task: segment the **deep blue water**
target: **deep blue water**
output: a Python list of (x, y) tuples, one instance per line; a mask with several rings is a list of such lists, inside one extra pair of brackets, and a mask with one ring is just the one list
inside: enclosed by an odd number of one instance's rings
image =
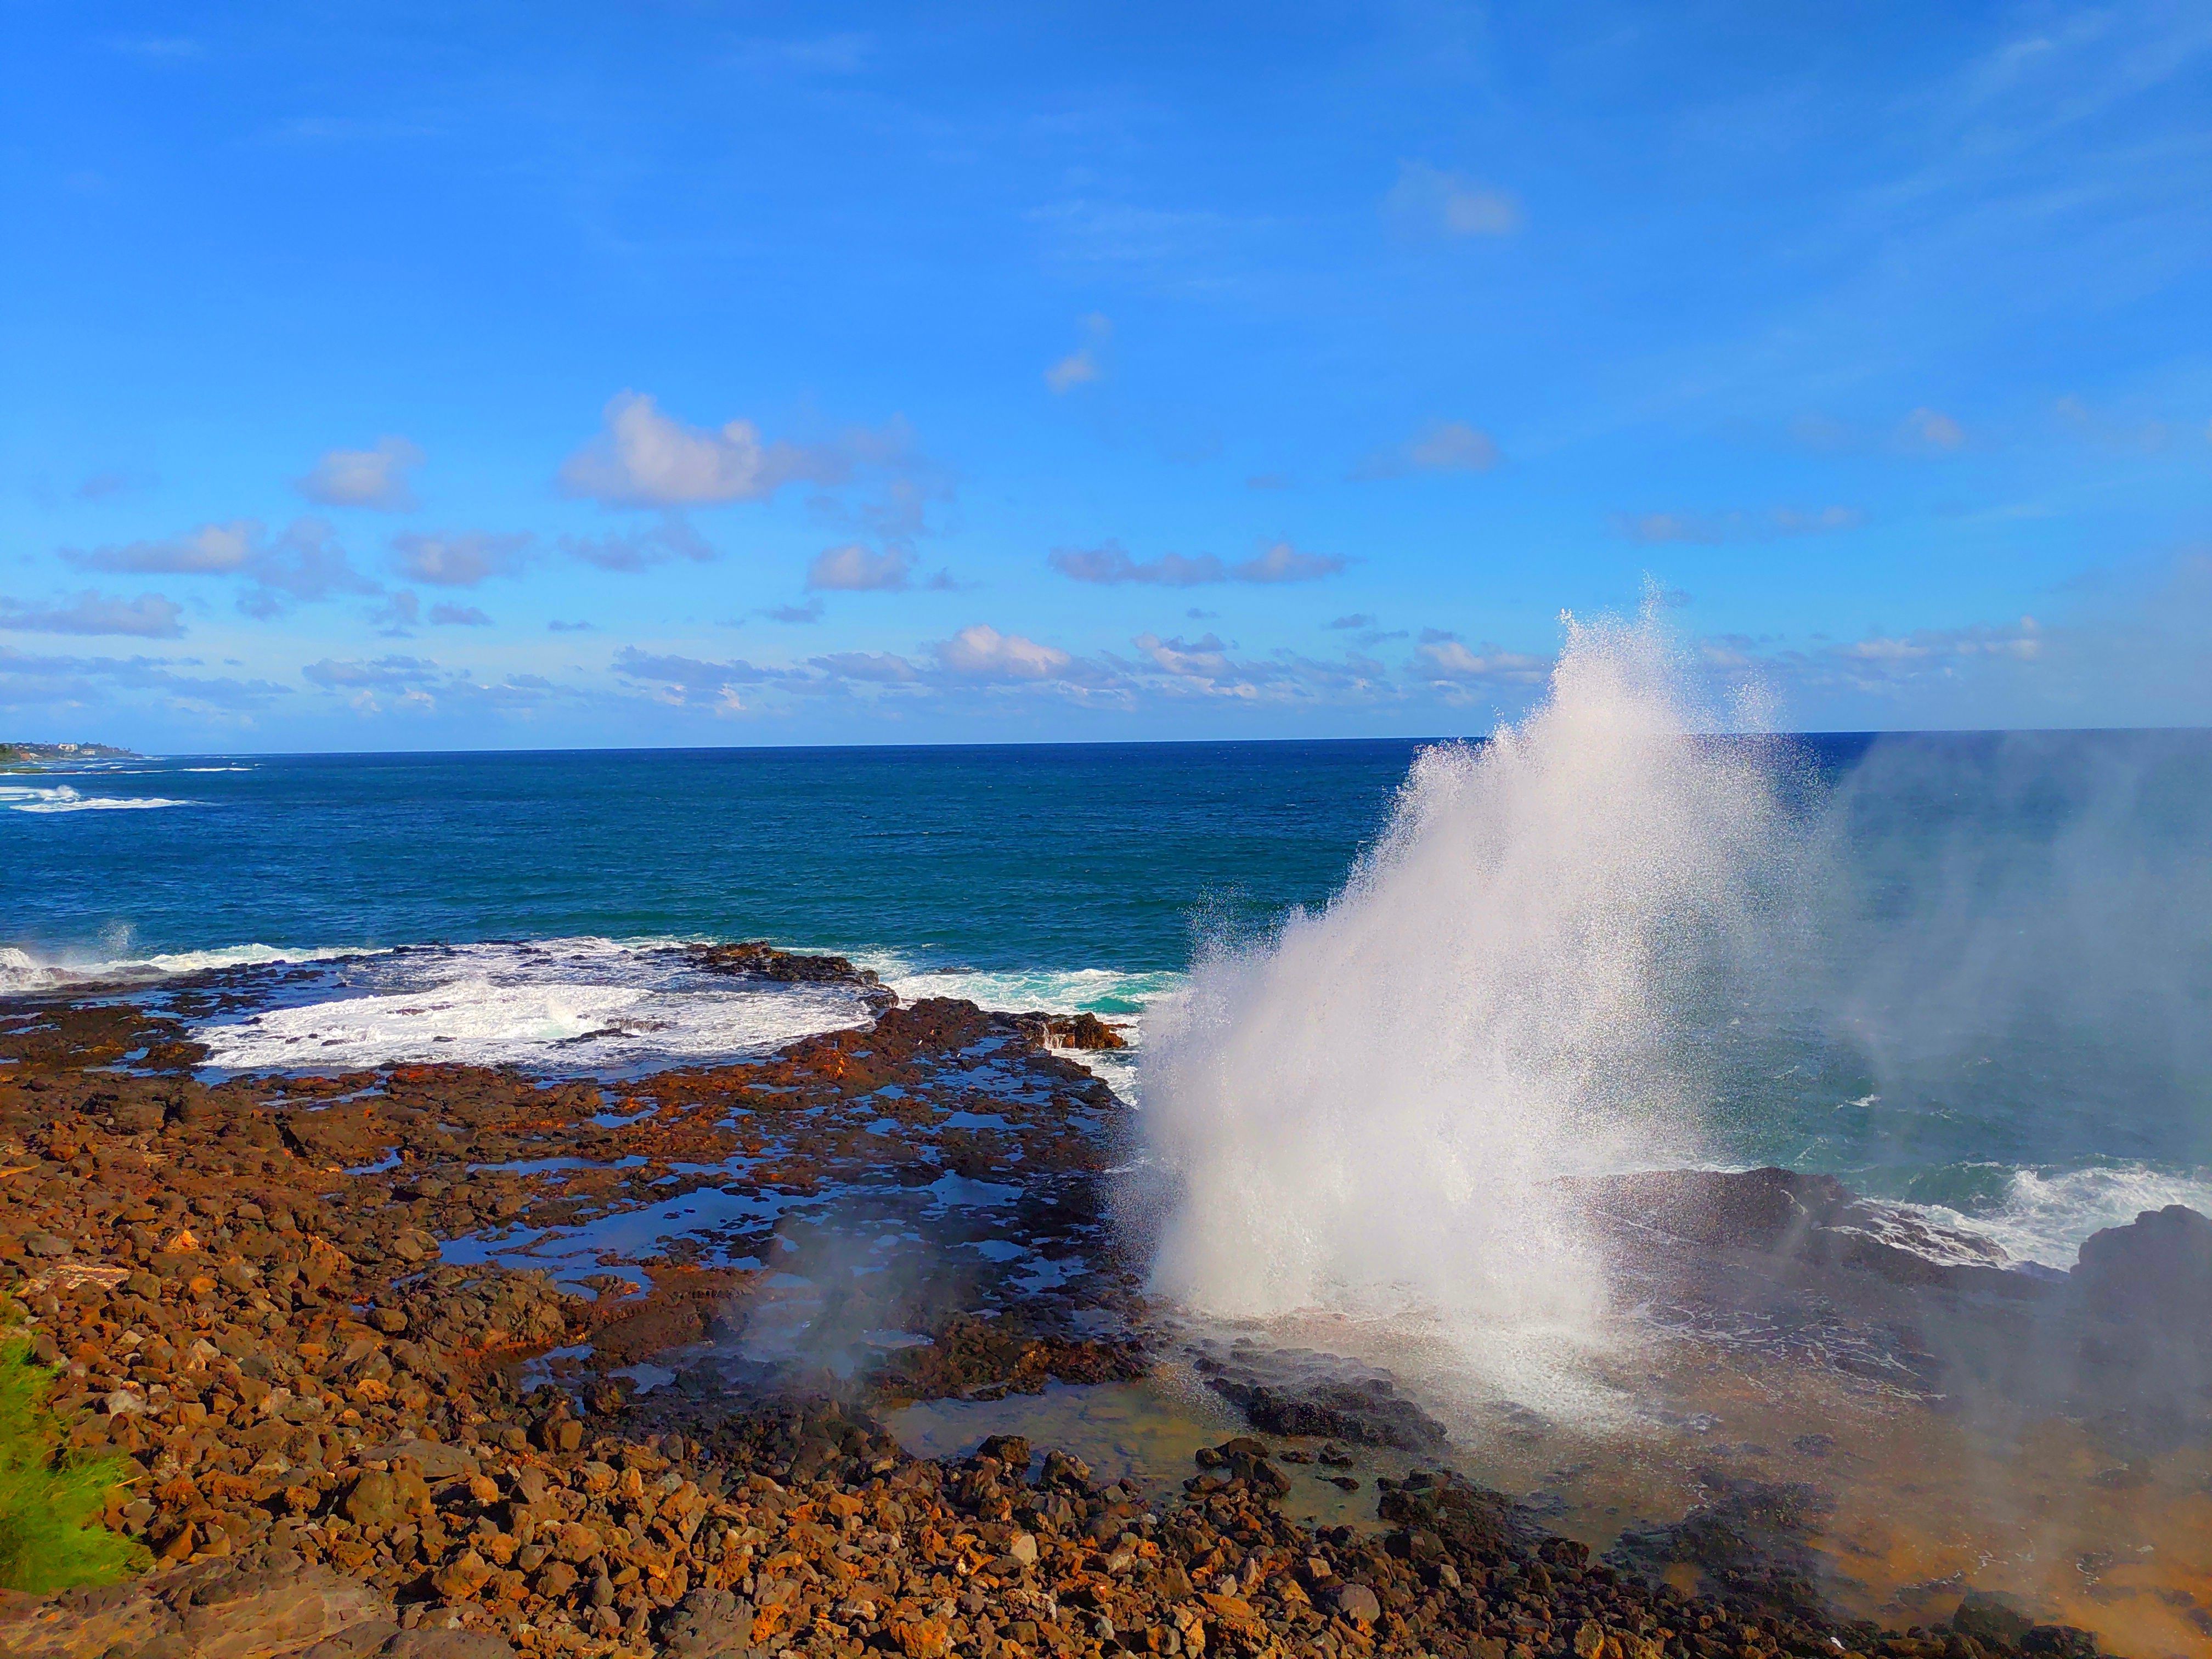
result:
[(1324, 901), (1382, 818), (1416, 745), (1391, 742), (601, 751), (190, 759), (138, 763), (66, 780), (87, 796), (185, 798), (190, 808), (0, 814), (0, 944), (108, 957), (258, 942), (327, 947), (562, 936), (760, 936), (842, 949), (890, 949), (947, 963), (993, 969), (1103, 966), (1142, 972), (1183, 966), (1195, 925), (1259, 922), (1291, 903)]
[[(756, 937), (860, 954), (893, 972), (983, 999), (1133, 1010), (1172, 981), (1201, 938), (1254, 934), (1291, 905), (1323, 903), (1384, 825), (1416, 744), (1381, 742), (535, 753), (167, 759), (0, 779), (0, 942), (13, 971), (263, 946), (330, 951), (440, 942)], [(1792, 739), (1775, 757), (1820, 878), (1785, 896), (1773, 951), (1685, 1012), (1681, 1044), (1707, 1074), (1718, 1156), (1841, 1170), (1872, 1189), (2015, 1218), (2021, 1238), (2170, 1197), (2212, 1206), (2212, 735), (2144, 733)], [(175, 802), (134, 811), (94, 801)]]

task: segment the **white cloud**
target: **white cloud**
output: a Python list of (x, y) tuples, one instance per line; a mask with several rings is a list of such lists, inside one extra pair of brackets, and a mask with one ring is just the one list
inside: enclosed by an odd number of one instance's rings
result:
[(1916, 630), (1904, 635), (1874, 635), (1838, 647), (1834, 654), (1856, 664), (1887, 666), (1923, 664), (1942, 659), (1992, 658), (2026, 661), (2036, 659), (2045, 649), (2044, 634), (2033, 617), (2023, 616), (2016, 625), (1978, 625), (1959, 629)]
[(363, 450), (331, 449), (325, 453), (308, 474), (296, 482), (296, 488), (309, 499), (325, 505), (368, 507), (388, 511), (410, 510), (416, 505), (409, 475), (426, 459), (421, 447), (404, 437), (388, 435), (379, 439), (374, 448)]
[(434, 625), (482, 627), (490, 625), (491, 618), (479, 608), (458, 606), (449, 604), (440, 604), (432, 607), (428, 616), (429, 622)]
[(325, 659), (302, 667), (301, 673), (312, 683), (329, 690), (396, 690), (419, 686), (438, 678), (442, 672), (434, 661), (406, 655), (391, 655), (371, 660)]
[(1519, 685), (1542, 684), (1553, 665), (1549, 659), (1505, 651), (1493, 644), (1486, 644), (1473, 652), (1459, 641), (1446, 637), (1427, 639), (1416, 648), (1415, 670), (1433, 679), (1462, 683), (1491, 683)]
[(1059, 396), (1103, 377), (1102, 356), (1113, 332), (1109, 319), (1094, 312), (1081, 320), (1087, 337), (1086, 343), (1048, 368), (1043, 375), (1047, 385), (1054, 393)]
[(624, 391), (605, 405), (603, 432), (565, 461), (558, 477), (566, 492), (615, 506), (673, 507), (767, 500), (788, 483), (802, 481), (826, 484), (840, 482), (850, 472), (851, 456), (836, 447), (764, 441), (756, 423), (736, 418), (713, 430), (689, 427), (661, 412), (649, 395)]
[(225, 574), (242, 571), (257, 554), (263, 527), (252, 520), (205, 525), (183, 537), (166, 542), (143, 541), (82, 550), (64, 548), (61, 556), (82, 568), (142, 574)]
[(1522, 228), (1525, 217), (1518, 200), (1509, 193), (1420, 161), (1401, 161), (1398, 179), (1382, 199), (1384, 216), (1404, 231), (1456, 238), (1508, 235)]
[(939, 661), (947, 672), (959, 678), (981, 680), (1038, 681), (1063, 677), (1074, 663), (1069, 653), (1016, 635), (1003, 634), (984, 623), (964, 628), (935, 647)]
[(0, 629), (57, 634), (169, 638), (182, 635), (182, 606), (161, 595), (149, 593), (130, 599), (89, 591), (41, 605), (0, 597)]
[(618, 652), (612, 664), (615, 673), (631, 680), (665, 686), (668, 701), (733, 712), (744, 708), (737, 688), (764, 684), (782, 677), (779, 671), (762, 668), (739, 659), (720, 663), (672, 654), (648, 653), (631, 646)]
[(894, 653), (849, 652), (826, 654), (811, 659), (811, 665), (836, 678), (879, 684), (899, 684), (913, 682), (919, 678), (919, 671), (908, 659)]
[(1319, 580), (1342, 571), (1346, 561), (1338, 556), (1303, 552), (1286, 540), (1278, 540), (1255, 556), (1230, 568), (1231, 579), (1243, 582), (1269, 585)]
[(247, 615), (264, 618), (283, 611), (292, 601), (317, 601), (337, 593), (373, 593), (379, 585), (353, 568), (327, 523), (313, 517), (295, 519), (273, 543), (266, 538), (264, 526), (255, 520), (205, 525), (185, 536), (166, 542), (145, 541), (83, 550), (64, 548), (60, 556), (82, 568), (137, 574), (233, 574), (245, 577), (252, 585), (238, 599), (239, 608)]
[(1346, 562), (1340, 557), (1302, 552), (1287, 541), (1276, 542), (1249, 558), (1230, 565), (1213, 555), (1189, 556), (1170, 552), (1151, 561), (1137, 561), (1116, 542), (1109, 541), (1092, 549), (1060, 548), (1048, 556), (1051, 567), (1073, 580), (1097, 585), (1141, 585), (1182, 587), (1231, 581), (1265, 585), (1316, 580), (1340, 572)]
[(435, 586), (470, 586), (494, 575), (513, 574), (526, 563), (534, 538), (527, 533), (470, 532), (455, 535), (433, 535), (409, 532), (393, 538), (392, 544), (398, 567), (410, 578)]
[(811, 590), (846, 591), (898, 591), (908, 586), (915, 561), (912, 553), (902, 548), (890, 548), (877, 553), (860, 543), (827, 549), (817, 556), (810, 565), (805, 585)]

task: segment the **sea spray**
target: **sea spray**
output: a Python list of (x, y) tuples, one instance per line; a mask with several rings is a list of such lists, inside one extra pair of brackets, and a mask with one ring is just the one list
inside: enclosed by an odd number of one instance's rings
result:
[(1154, 1288), (1197, 1314), (1241, 1319), (1327, 1314), (1410, 1321), (1462, 1351), (1598, 1342), (1606, 1297), (1601, 1267), (1554, 1185), (1563, 1174), (1681, 1160), (1696, 1151), (1698, 1090), (1676, 1038), (1673, 1006), (1736, 922), (1775, 838), (1776, 809), (1757, 747), (1701, 741), (1667, 636), (1650, 617), (1638, 623), (1572, 624), (1546, 702), (1482, 744), (1431, 747), (1416, 758), (1382, 840), (1319, 914), (1295, 913), (1264, 945), (1203, 952), (1184, 994), (1153, 1013), (1143, 1066), (1144, 1130), (1153, 1162), (1172, 1186), (1155, 1255)]

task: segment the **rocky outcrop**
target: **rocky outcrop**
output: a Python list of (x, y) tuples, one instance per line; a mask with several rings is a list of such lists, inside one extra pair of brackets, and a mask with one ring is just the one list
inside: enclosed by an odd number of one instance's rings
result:
[(1972, 1234), (1935, 1226), (1909, 1212), (1863, 1199), (1832, 1176), (1768, 1167), (1745, 1171), (1666, 1170), (1580, 1180), (1567, 1183), (1573, 1198), (1601, 1227), (1624, 1241), (1648, 1238), (1863, 1273), (1903, 1285), (1965, 1285), (2033, 1294), (2033, 1284), (2018, 1274), (2003, 1275), (2008, 1260), (2000, 1246)]
[(894, 1006), (899, 999), (872, 970), (859, 968), (844, 956), (785, 951), (763, 940), (686, 946), (686, 955), (694, 965), (707, 971), (751, 978), (769, 983), (836, 985), (860, 989), (872, 1005), (879, 1008)]
[(1111, 1051), (1127, 1048), (1128, 1044), (1117, 1028), (1091, 1012), (1066, 1014), (1033, 1012), (1001, 1017), (1009, 1020), (1038, 1043), (1081, 1051)]

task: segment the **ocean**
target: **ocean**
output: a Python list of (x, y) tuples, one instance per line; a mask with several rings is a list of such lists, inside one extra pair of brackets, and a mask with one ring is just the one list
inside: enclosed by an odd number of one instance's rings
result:
[[(1006, 1008), (1087, 1009), (1131, 1023), (1135, 1055), (1103, 1068), (1118, 1090), (1142, 1100), (1146, 1017), (1180, 994), (1194, 961), (1261, 949), (1288, 915), (1323, 910), (1388, 836), (1420, 743), (1361, 742), (163, 757), (0, 775), (0, 991), (286, 961), (319, 965), (269, 983), (262, 1006), (204, 1018), (216, 1065), (341, 1066), (435, 1057), (559, 1070), (618, 1070), (750, 1051), (863, 1015), (826, 993), (741, 993), (689, 969), (671, 943), (747, 937), (848, 955), (910, 996), (948, 994)], [(1695, 972), (1648, 963), (1656, 1042), (1690, 1106), (1693, 1133), (1652, 1150), (1728, 1168), (1778, 1162), (1966, 1219), (2020, 1257), (2063, 1267), (2087, 1233), (2169, 1201), (2212, 1211), (2212, 740), (2201, 732), (1717, 738), (1768, 779), (1781, 827), (1750, 874), (1753, 940), (1683, 949)], [(1454, 1018), (1448, 971), (1401, 993)]]

